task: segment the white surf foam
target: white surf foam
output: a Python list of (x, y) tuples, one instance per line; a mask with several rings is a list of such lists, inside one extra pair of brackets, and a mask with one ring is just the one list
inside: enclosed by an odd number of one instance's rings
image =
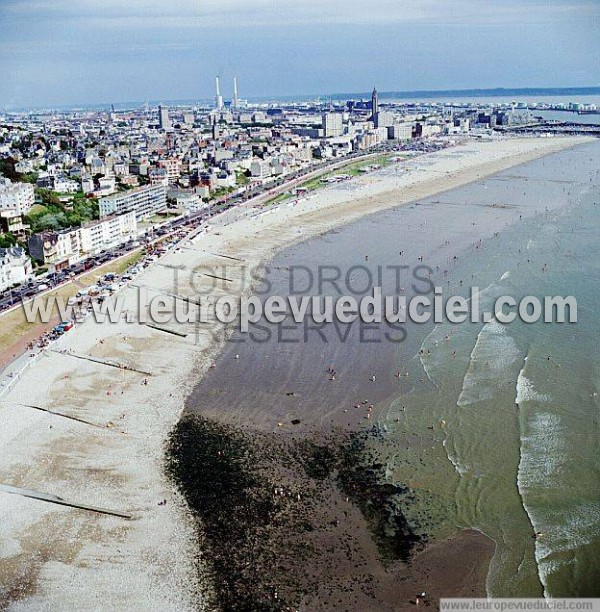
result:
[(516, 385), (516, 399), (515, 401), (518, 405), (526, 401), (537, 401), (542, 402), (551, 400), (549, 396), (537, 392), (534, 387), (532, 381), (528, 379), (524, 373), (524, 366), (519, 373)]
[(485, 400), (492, 399), (496, 394), (498, 385), (507, 377), (510, 367), (519, 356), (518, 348), (512, 337), (506, 332), (506, 328), (494, 319), (482, 327), (472, 351), (468, 370), (464, 378), (461, 392), (457, 402), (458, 407), (462, 407)]

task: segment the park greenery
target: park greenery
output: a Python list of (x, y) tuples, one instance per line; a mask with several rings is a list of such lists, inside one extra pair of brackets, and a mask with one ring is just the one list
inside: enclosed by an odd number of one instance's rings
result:
[(31, 227), (31, 232), (35, 233), (47, 230), (58, 230), (73, 227), (78, 227), (99, 217), (98, 203), (96, 199), (88, 198), (81, 192), (73, 194), (72, 199), (65, 203), (56, 192), (45, 189), (36, 189), (38, 204), (23, 218)]

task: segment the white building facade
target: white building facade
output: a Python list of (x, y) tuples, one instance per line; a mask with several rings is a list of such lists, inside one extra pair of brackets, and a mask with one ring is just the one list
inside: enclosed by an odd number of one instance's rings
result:
[(135, 212), (136, 219), (139, 221), (146, 219), (159, 212), (165, 211), (167, 207), (166, 188), (162, 185), (150, 185), (102, 198), (99, 202), (100, 218), (106, 217), (112, 214), (120, 214), (131, 211)]
[(0, 291), (3, 291), (17, 284), (21, 284), (33, 276), (33, 272), (31, 259), (27, 255), (24, 249), (20, 247), (12, 247), (10, 248), (4, 248), (0, 249)]
[(134, 211), (130, 211), (121, 215), (117, 215), (96, 221), (81, 227), (57, 232), (43, 232), (29, 237), (29, 249), (32, 256), (48, 267), (51, 272), (58, 271), (76, 263), (85, 258), (115, 247), (135, 238), (137, 234), (137, 219)]
[(14, 183), (8, 179), (0, 179), (0, 209), (4, 210), (11, 209), (15, 210), (20, 214), (25, 214), (34, 206), (35, 202), (34, 186), (27, 183)]

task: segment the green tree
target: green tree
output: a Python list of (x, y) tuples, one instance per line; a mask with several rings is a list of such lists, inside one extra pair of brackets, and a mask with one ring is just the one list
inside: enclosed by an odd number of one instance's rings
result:
[(0, 248), (9, 248), (15, 245), (17, 241), (16, 237), (12, 233), (8, 232), (4, 234), (0, 234)]

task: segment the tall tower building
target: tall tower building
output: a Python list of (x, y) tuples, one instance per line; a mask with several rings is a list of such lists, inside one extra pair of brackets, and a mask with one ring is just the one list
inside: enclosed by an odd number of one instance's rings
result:
[(159, 105), (158, 109), (159, 121), (159, 128), (165, 130), (170, 127), (170, 123), (168, 107), (163, 106)]
[(216, 87), (215, 106), (216, 110), (221, 111), (222, 111), (223, 107), (223, 97), (221, 96), (220, 89), (220, 81), (218, 75), (215, 80), (216, 82)]
[(375, 87), (374, 87), (371, 98), (371, 106), (372, 114), (373, 118), (375, 118), (379, 110), (378, 92), (377, 91)]
[(239, 102), (238, 96), (237, 79), (235, 76), (233, 79), (233, 108), (234, 110), (238, 110)]
[(327, 112), (322, 115), (322, 125), (324, 130), (324, 134), (326, 138), (333, 137), (337, 137), (343, 135), (343, 116), (341, 113), (331, 112)]

